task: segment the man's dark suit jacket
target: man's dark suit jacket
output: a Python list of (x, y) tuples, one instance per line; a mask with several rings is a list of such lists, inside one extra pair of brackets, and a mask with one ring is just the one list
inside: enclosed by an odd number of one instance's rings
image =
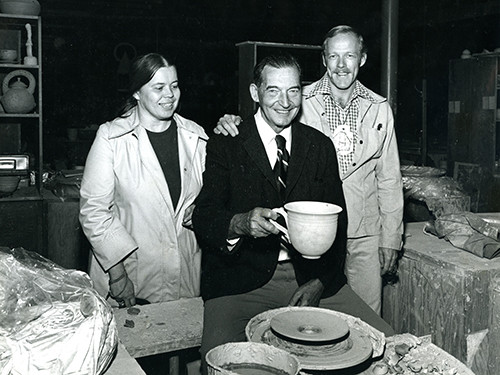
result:
[(197, 199), (192, 219), (194, 228), (202, 249), (201, 295), (206, 300), (222, 296), (244, 293), (257, 289), (270, 280), (277, 266), (280, 247), (279, 235), (275, 235), (259, 238), (242, 237), (233, 250), (228, 252), (226, 240), (231, 219), (235, 214), (248, 212), (256, 207), (273, 208), (280, 207), (286, 202), (309, 200), (329, 202), (341, 206), (343, 210), (339, 217), (337, 237), (331, 248), (318, 260), (307, 260), (295, 251), (290, 252), (299, 286), (314, 278), (319, 278), (325, 286), (323, 297), (334, 295), (347, 281), (343, 270), (345, 261), (347, 216), (335, 150), (330, 139), (318, 131), (298, 122), (292, 124), (292, 141), (288, 172), (285, 202), (281, 201), (276, 180), (253, 117), (239, 125), (239, 135), (235, 138), (218, 135), (212, 136), (207, 145), (206, 169), (203, 175), (203, 187)]

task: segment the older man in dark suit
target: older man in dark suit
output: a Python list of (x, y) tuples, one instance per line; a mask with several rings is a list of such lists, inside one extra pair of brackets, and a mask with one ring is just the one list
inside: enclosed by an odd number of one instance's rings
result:
[[(254, 81), (250, 86), (251, 97), (259, 104), (259, 111), (239, 126), (240, 136), (235, 138), (215, 136), (208, 141), (204, 185), (197, 200), (193, 218), (193, 225), (203, 251), (202, 262), (201, 294), (205, 302), (204, 327), (201, 350), (202, 360), (210, 348), (228, 342), (245, 340), (245, 326), (252, 317), (264, 311), (289, 305), (306, 306), (318, 306), (344, 312), (358, 317), (387, 334), (393, 334), (392, 329), (349, 288), (343, 271), (346, 248), (347, 217), (335, 150), (330, 140), (320, 132), (302, 124), (295, 120), (301, 105), (300, 67), (295, 59), (288, 54), (265, 57), (254, 69)], [(279, 219), (272, 209), (288, 202), (300, 200), (320, 201), (334, 203), (344, 209), (339, 217), (337, 237), (331, 248), (317, 260), (304, 259), (293, 247), (283, 245), (278, 231), (270, 221)]]

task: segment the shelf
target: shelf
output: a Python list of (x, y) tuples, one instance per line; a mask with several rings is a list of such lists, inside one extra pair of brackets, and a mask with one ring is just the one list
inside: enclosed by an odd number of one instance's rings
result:
[(12, 114), (6, 113), (0, 113), (0, 118), (39, 118), (40, 114), (36, 113), (24, 114), (18, 114), (10, 113)]
[(39, 16), (24, 15), (12, 14), (0, 13), (0, 18), (8, 19), (21, 20), (27, 20), (25, 19), (35, 20), (35, 21), (39, 19)]
[(26, 65), (19, 63), (0, 63), (0, 68), (4, 68), (23, 69), (38, 69), (41, 67), (37, 64), (38, 65)]

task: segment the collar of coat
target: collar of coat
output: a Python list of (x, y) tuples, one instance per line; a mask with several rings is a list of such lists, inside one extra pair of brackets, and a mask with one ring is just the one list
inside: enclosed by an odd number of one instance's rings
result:
[[(109, 131), (109, 138), (111, 139), (120, 137), (126, 134), (132, 133), (137, 136), (140, 125), (136, 108), (132, 108), (126, 117), (119, 117), (112, 121), (112, 125)], [(173, 119), (174, 119), (178, 127), (193, 134), (206, 141), (208, 140), (208, 136), (202, 127), (194, 122), (174, 113)]]
[[(308, 99), (316, 95), (331, 95), (330, 82), (327, 73), (318, 81), (306, 87), (304, 87), (302, 95), (307, 99)], [(353, 98), (357, 96), (362, 98), (368, 100), (373, 103), (381, 103), (386, 101), (387, 99), (377, 94), (366, 87), (358, 80), (356, 80), (352, 97)]]

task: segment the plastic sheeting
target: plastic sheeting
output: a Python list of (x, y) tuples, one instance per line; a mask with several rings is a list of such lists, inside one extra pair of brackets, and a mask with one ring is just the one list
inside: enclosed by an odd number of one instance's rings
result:
[(500, 255), (500, 237), (499, 228), (489, 223), (479, 216), (470, 212), (458, 213), (443, 215), (432, 222), (428, 222), (424, 228), (424, 233), (435, 235), (448, 241), (454, 246), (472, 253), (480, 257), (491, 259)]
[(443, 215), (468, 211), (470, 210), (470, 198), (464, 191), (458, 182), (451, 178), (443, 175), (446, 171), (429, 167), (407, 166), (402, 166), (401, 168), (405, 199), (409, 198), (424, 202), (429, 210), (436, 217)]
[(89, 276), (81, 271), (64, 269), (36, 253), (20, 248), (12, 249), (0, 248), (0, 375), (41, 374), (59, 375), (66, 374), (101, 374), (106, 370), (115, 354), (117, 346), (117, 331), (111, 307), (107, 303), (93, 288)]

